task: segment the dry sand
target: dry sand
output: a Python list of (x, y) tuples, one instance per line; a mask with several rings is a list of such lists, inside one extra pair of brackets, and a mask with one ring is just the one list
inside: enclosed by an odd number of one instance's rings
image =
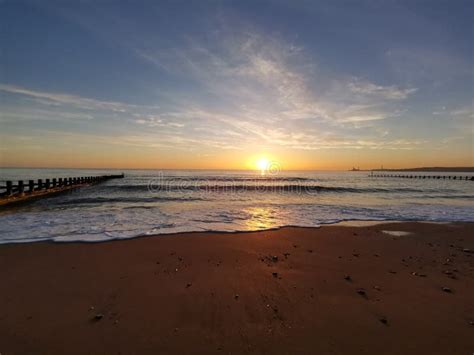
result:
[[(0, 351), (1, 355), (18, 354), (467, 354), (474, 353), (474, 253), (474, 224), (397, 223), (357, 227), (326, 226), (319, 229), (301, 228), (285, 228), (273, 231), (231, 234), (199, 233), (151, 237), (94, 244), (62, 244), (44, 243), (0, 246)], [(381, 231), (406, 231), (412, 234), (394, 236)]]

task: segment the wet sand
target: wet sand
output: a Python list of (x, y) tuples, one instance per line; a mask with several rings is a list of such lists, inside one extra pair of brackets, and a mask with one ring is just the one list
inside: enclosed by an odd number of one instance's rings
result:
[[(376, 354), (472, 354), (474, 348), (474, 224), (395, 223), (370, 226), (327, 226), (320, 228), (284, 228), (280, 230), (237, 234), (199, 233), (160, 236), (93, 244), (60, 244), (48, 243), (0, 245), (0, 351), (1, 355), (18, 354)], [(382, 231), (409, 232), (389, 234)]]

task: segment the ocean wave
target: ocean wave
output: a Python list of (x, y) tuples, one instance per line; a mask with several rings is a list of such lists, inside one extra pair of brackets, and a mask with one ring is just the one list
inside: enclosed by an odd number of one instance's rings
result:
[(254, 182), (252, 181), (261, 182), (277, 181), (298, 182), (303, 182), (301, 181), (311, 182), (320, 181), (320, 179), (301, 177), (295, 177), (273, 176), (231, 176), (227, 177), (223, 176), (189, 176), (166, 175), (162, 176), (153, 178), (153, 180), (172, 181), (207, 182)]
[(165, 202), (176, 202), (199, 201), (203, 201), (203, 198), (185, 197), (88, 197), (86, 198), (78, 198), (70, 199), (62, 201), (58, 201), (54, 204), (59, 205), (68, 205), (91, 204), (118, 203), (142, 203)]
[(239, 193), (249, 191), (262, 193), (267, 192), (272, 193), (272, 192), (317, 193), (329, 192), (338, 193), (407, 193), (439, 192), (439, 189), (428, 189), (406, 188), (356, 187), (329, 186), (306, 184), (283, 184), (279, 183), (273, 184), (263, 184), (259, 183), (253, 184), (169, 184), (151, 184), (145, 185), (116, 185), (102, 186), (101, 189), (108, 189), (116, 191), (128, 191), (173, 192), (187, 192), (191, 191), (200, 192), (220, 192)]

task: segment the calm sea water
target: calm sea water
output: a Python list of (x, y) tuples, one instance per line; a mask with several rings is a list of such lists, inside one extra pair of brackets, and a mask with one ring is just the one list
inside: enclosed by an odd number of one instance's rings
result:
[[(41, 200), (10, 210), (0, 211), (0, 243), (29, 242), (47, 240), (66, 242), (71, 241), (100, 241), (129, 238), (138, 236), (193, 231), (252, 231), (288, 226), (316, 226), (347, 220), (381, 220), (474, 221), (474, 183), (470, 181), (451, 180), (370, 178), (366, 172), (274, 172), (264, 175), (254, 171), (218, 171), (124, 170), (125, 178), (112, 180), (102, 184), (83, 188), (58, 196)], [(115, 174), (120, 172), (107, 170), (57, 169), (0, 169), (0, 184), (7, 180), (50, 178)], [(446, 175), (469, 175), (451, 173)]]

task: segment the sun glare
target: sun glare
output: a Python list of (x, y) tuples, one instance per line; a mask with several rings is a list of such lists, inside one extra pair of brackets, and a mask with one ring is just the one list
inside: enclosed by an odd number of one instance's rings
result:
[(256, 161), (256, 165), (258, 170), (264, 171), (268, 169), (270, 163), (268, 159), (266, 158), (261, 158)]

